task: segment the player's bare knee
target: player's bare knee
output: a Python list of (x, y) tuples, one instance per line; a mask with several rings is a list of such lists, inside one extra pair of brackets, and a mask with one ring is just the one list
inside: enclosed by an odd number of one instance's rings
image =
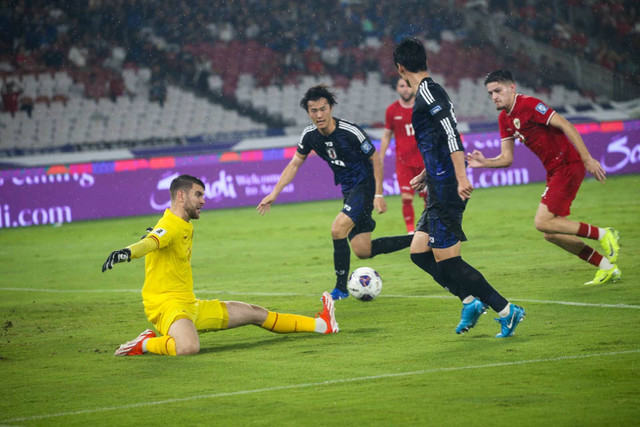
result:
[(199, 353), (200, 347), (199, 342), (190, 342), (186, 343), (179, 343), (181, 344), (176, 343), (176, 354), (179, 355), (191, 355)]
[(541, 218), (536, 217), (534, 220), (534, 223), (536, 230), (544, 233), (549, 230), (549, 226), (548, 221), (545, 220)]
[(265, 308), (255, 305), (251, 304), (247, 304), (249, 309), (250, 317), (250, 323), (260, 326), (266, 319), (268, 312)]
[(346, 238), (348, 234), (348, 232), (341, 225), (337, 224), (334, 223), (331, 228), (331, 231), (332, 239), (336, 240)]
[(367, 259), (371, 257), (371, 242), (365, 242), (355, 237), (351, 242), (351, 247), (355, 255), (360, 259)]
[(369, 249), (368, 251), (362, 250), (355, 250), (354, 248), (354, 254), (360, 259), (367, 259), (371, 257), (371, 250)]

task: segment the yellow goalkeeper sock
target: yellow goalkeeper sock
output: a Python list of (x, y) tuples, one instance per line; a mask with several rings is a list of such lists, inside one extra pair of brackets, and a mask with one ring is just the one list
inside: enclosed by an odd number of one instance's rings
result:
[(269, 311), (266, 321), (260, 326), (263, 328), (276, 333), (314, 332), (316, 327), (316, 320), (310, 317), (292, 314), (286, 314), (273, 312)]
[(148, 352), (156, 354), (176, 356), (176, 350), (175, 341), (173, 337), (166, 335), (167, 336), (162, 336), (148, 339), (146, 343), (146, 348)]

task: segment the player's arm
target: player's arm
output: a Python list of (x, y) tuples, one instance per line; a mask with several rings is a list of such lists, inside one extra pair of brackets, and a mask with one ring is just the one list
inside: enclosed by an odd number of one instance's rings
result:
[(393, 130), (385, 128), (382, 135), (380, 145), (380, 152), (383, 159), (390, 144), (391, 139), (393, 134)]
[(446, 137), (446, 142), (454, 168), (455, 175), (458, 183), (458, 192), (459, 196), (463, 201), (469, 199), (474, 189), (467, 176), (466, 171), (464, 148), (459, 135), (457, 131), (456, 120), (452, 113), (450, 102), (443, 102), (446, 100), (441, 100), (439, 104), (440, 111), (436, 113), (432, 113), (440, 123)]
[(374, 151), (372, 155), (369, 157), (369, 161), (372, 163), (375, 182), (374, 208), (378, 213), (382, 213), (386, 212), (387, 208), (386, 202), (383, 196), (383, 180), (384, 176), (383, 167), (383, 161), (378, 151)]
[(474, 189), (468, 178), (466, 172), (464, 151), (455, 151), (450, 155), (452, 160), (455, 172), (455, 175), (458, 182), (458, 194), (462, 200), (466, 200), (470, 198), (471, 194)]
[(419, 192), (421, 192), (426, 186), (426, 167), (420, 174), (414, 177), (410, 180), (410, 185), (414, 191)]
[(139, 241), (122, 249), (114, 251), (107, 258), (102, 267), (102, 272), (104, 272), (108, 269), (112, 269), (114, 264), (122, 262), (129, 262), (133, 259), (142, 257), (154, 250), (158, 249), (158, 241), (152, 237), (146, 237)]
[(282, 190), (289, 184), (290, 184), (296, 175), (300, 167), (304, 162), (308, 156), (296, 152), (291, 160), (282, 172), (278, 181), (269, 195), (265, 196), (257, 207), (258, 212), (263, 215), (269, 211), (271, 205), (276, 199)]
[(599, 162), (591, 156), (582, 138), (576, 128), (571, 123), (558, 113), (555, 113), (551, 118), (549, 124), (554, 127), (562, 131), (576, 148), (587, 170), (599, 181), (604, 183), (606, 177), (606, 173)]
[(485, 158), (482, 152), (475, 150), (472, 152), (467, 154), (466, 158), (469, 166), (475, 168), (487, 167), (488, 168), (502, 168), (509, 167), (513, 162), (513, 158), (515, 142), (515, 138), (511, 137), (502, 139), (501, 144), (501, 152), (498, 156), (491, 158)]
[(382, 137), (381, 138), (380, 151), (383, 161), (390, 143), (393, 133), (394, 113), (393, 104), (387, 107), (385, 113), (385, 124)]

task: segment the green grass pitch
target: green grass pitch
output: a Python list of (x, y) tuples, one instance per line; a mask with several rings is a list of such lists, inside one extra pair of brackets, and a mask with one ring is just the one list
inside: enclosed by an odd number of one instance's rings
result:
[[(455, 335), (461, 304), (410, 262), (408, 250), (367, 260), (352, 259), (352, 268), (369, 265), (381, 273), (384, 284), (381, 296), (369, 304), (350, 299), (335, 303), (340, 333), (333, 335), (305, 334), (277, 335), (252, 326), (202, 335), (200, 355), (176, 358), (151, 355), (115, 359), (114, 349), (147, 328), (139, 293), (143, 279), (143, 261), (137, 259), (104, 274), (99, 271), (109, 252), (134, 242), (159, 216), (140, 217), (0, 231), (0, 425), (306, 425), (483, 425), (512, 423), (519, 426), (633, 425), (640, 415), (640, 176), (611, 177), (604, 186), (591, 179), (584, 181), (570, 218), (620, 229), (622, 282), (589, 287), (581, 284), (592, 279), (596, 269), (546, 242), (532, 224), (544, 184), (476, 190), (466, 210), (464, 228), (470, 240), (463, 245), (463, 254), (503, 295), (526, 308), (527, 316), (512, 339), (494, 339), (499, 327), (490, 311), (469, 334)], [(253, 208), (205, 211), (196, 223), (192, 262), (196, 296), (251, 302), (277, 311), (313, 315), (320, 307), (320, 294), (334, 286), (330, 224), (342, 205), (338, 200), (291, 205), (274, 205), (267, 216), (260, 217)], [(374, 237), (405, 233), (399, 197), (388, 197), (389, 212), (375, 216), (378, 224)]]

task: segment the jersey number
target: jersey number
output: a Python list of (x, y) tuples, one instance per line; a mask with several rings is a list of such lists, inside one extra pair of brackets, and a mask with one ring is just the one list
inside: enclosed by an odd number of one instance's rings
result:
[(415, 133), (411, 123), (407, 124), (405, 124), (406, 135), (409, 136), (415, 135)]

